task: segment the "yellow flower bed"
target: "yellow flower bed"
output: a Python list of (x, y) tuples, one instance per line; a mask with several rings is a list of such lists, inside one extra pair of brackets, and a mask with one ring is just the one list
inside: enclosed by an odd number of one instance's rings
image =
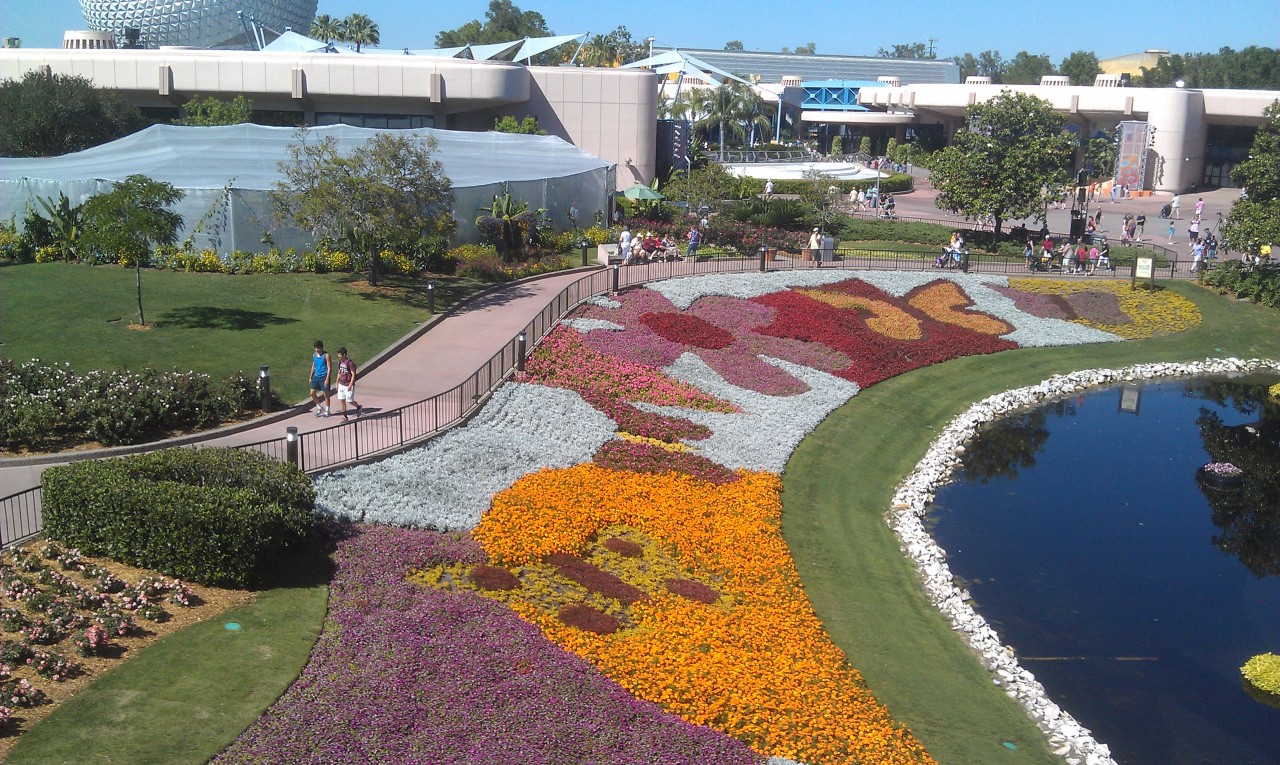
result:
[(1175, 334), (1198, 326), (1202, 320), (1202, 314), (1194, 303), (1166, 289), (1149, 290), (1144, 288), (1133, 289), (1123, 281), (1074, 281), (1010, 279), (1009, 286), (1014, 289), (1034, 293), (1065, 296), (1086, 291), (1107, 292), (1117, 295), (1121, 310), (1130, 319), (1130, 323), (1121, 325), (1105, 324), (1078, 318), (1075, 322), (1108, 332), (1126, 339), (1144, 339)]
[(694, 450), (687, 445), (682, 443), (669, 443), (653, 438), (622, 431), (616, 433), (620, 438), (629, 442), (647, 445), (674, 452), (689, 452)]
[[(529, 578), (533, 585), (502, 594), (512, 608), (565, 648), (586, 658), (634, 695), (655, 702), (688, 721), (721, 729), (763, 753), (814, 763), (932, 763), (919, 742), (888, 715), (822, 628), (808, 601), (780, 530), (780, 479), (776, 474), (741, 471), (739, 481), (718, 486), (676, 473), (657, 475), (614, 471), (589, 464), (531, 474), (497, 495), (474, 534), (494, 564), (509, 566), (520, 576), (551, 553), (587, 553), (601, 531), (620, 523), (655, 541), (691, 577), (714, 583), (723, 596), (712, 605), (687, 600), (652, 585), (657, 575), (613, 570), (648, 595), (626, 608), (624, 629), (604, 636), (564, 625), (546, 605), (547, 584), (538, 575)], [(459, 580), (459, 572), (436, 571), (413, 575), (428, 584)]]

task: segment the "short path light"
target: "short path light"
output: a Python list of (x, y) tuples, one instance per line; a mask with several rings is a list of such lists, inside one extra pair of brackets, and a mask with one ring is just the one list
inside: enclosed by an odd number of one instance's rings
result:
[(270, 386), (269, 365), (260, 366), (259, 379), (260, 403), (260, 409), (264, 412), (271, 412), (271, 391)]
[(523, 331), (518, 334), (518, 343), (516, 365), (516, 371), (522, 373), (525, 371), (525, 358), (527, 350), (527, 340), (526, 333)]
[(590, 241), (584, 237), (580, 243), (581, 253), (581, 263), (583, 267), (588, 266), (588, 248), (590, 245)]
[(767, 247), (766, 243), (762, 241), (759, 248), (759, 269), (761, 272), (765, 272), (767, 267), (766, 265), (767, 255)]
[(436, 284), (433, 280), (428, 282), (427, 286), (428, 304), (428, 309), (430, 314), (434, 315), (436, 311), (435, 306), (435, 296)]
[(286, 460), (291, 464), (297, 465), (301, 469), (299, 457), (299, 436), (297, 426), (288, 426), (286, 429)]

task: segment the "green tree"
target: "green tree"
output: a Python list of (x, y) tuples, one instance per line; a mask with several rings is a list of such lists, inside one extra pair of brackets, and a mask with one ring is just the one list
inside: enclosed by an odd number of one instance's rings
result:
[(168, 208), (184, 198), (184, 192), (165, 182), (157, 181), (135, 173), (114, 186), (112, 190), (90, 197), (83, 206), (84, 232), (81, 237), (85, 249), (135, 265), (139, 325), (145, 325), (140, 268), (147, 263), (154, 246), (175, 244), (183, 221), (182, 216)]
[(674, 175), (663, 188), (663, 193), (667, 200), (687, 202), (691, 210), (695, 210), (714, 201), (734, 197), (740, 182), (718, 163), (709, 162), (687, 173), (679, 172)]
[(796, 46), (793, 53), (804, 55), (812, 55), (816, 54), (816, 44), (812, 41), (805, 44)]
[(65, 262), (78, 258), (81, 235), (84, 231), (83, 222), (83, 205), (72, 205), (66, 194), (59, 192), (59, 198), (56, 203), (50, 198), (37, 198), (37, 202), (46, 214), (45, 218), (48, 222), (48, 233), (53, 242), (58, 248)]
[(1010, 60), (1003, 73), (1003, 82), (1009, 84), (1025, 84), (1038, 85), (1042, 77), (1054, 73), (1054, 66), (1048, 57), (1044, 55), (1033, 55), (1025, 51), (1020, 51)]
[(364, 253), (368, 261), (370, 284), (377, 285), (379, 253), (386, 248), (408, 249), (430, 235), (446, 235), (452, 232), (453, 188), (440, 163), (431, 157), (436, 145), (435, 139), (379, 133), (344, 157), (330, 135), (319, 141), (309, 141), (305, 130), (301, 130), (298, 142), (289, 147), (289, 159), (277, 165), (287, 181), (277, 183), (273, 196), (278, 218), (305, 230), (347, 242), (355, 251)]
[(917, 42), (908, 44), (894, 44), (890, 49), (878, 48), (877, 56), (885, 58), (916, 59), (935, 60), (937, 55), (925, 43)]
[(532, 116), (526, 116), (521, 121), (509, 115), (495, 119), (494, 132), (534, 135), (547, 135), (547, 131), (540, 128), (537, 118)]
[(970, 76), (986, 76), (991, 78), (993, 83), (1001, 83), (1005, 69), (1007, 65), (998, 51), (992, 50), (986, 50), (976, 56), (971, 53), (966, 53), (961, 56), (956, 56), (950, 59), (960, 67), (960, 77), (962, 82)]
[(369, 16), (358, 13), (353, 13), (343, 19), (340, 23), (342, 41), (356, 44), (356, 52), (360, 51), (363, 45), (369, 45), (376, 46), (380, 44), (380, 28)]
[(528, 37), (543, 37), (555, 34), (548, 28), (545, 18), (537, 11), (522, 11), (509, 0), (490, 0), (484, 21), (472, 20), (454, 30), (439, 31), (435, 39), (437, 47), (455, 47), (470, 44), (489, 44), (513, 41)]
[(1249, 46), (1238, 52), (1225, 46), (1216, 53), (1188, 53), (1181, 55), (1160, 56), (1154, 68), (1141, 67), (1141, 76), (1135, 78), (1135, 84), (1146, 87), (1171, 87), (1179, 80), (1183, 80), (1186, 86), (1197, 88), (1232, 88), (1270, 90), (1280, 89), (1280, 50), (1267, 47)]
[(735, 51), (739, 52), (744, 51), (744, 46), (742, 42), (735, 39), (725, 43), (722, 50), (729, 51)]
[(1092, 52), (1077, 50), (1072, 53), (1062, 61), (1058, 69), (1059, 74), (1068, 76), (1072, 85), (1092, 85), (1097, 75), (1102, 73), (1097, 56)]
[(318, 14), (312, 22), (309, 32), (310, 37), (329, 43), (343, 40), (343, 28), (341, 20), (335, 18), (327, 14)]
[[(617, 67), (643, 58), (648, 54), (643, 44), (634, 40), (626, 27), (620, 25), (607, 35), (596, 35), (589, 39), (577, 53), (577, 63), (583, 66), (602, 67)], [(567, 47), (566, 59), (572, 55), (573, 49)]]
[(872, 142), (870, 136), (863, 135), (859, 144), (858, 153), (865, 156), (870, 156), (872, 149)]
[(1090, 177), (1094, 179), (1112, 176), (1115, 170), (1116, 148), (1114, 141), (1108, 138), (1097, 137), (1089, 139), (1085, 147), (1085, 163), (1086, 169), (1090, 170)]
[(744, 110), (742, 90), (731, 82), (725, 82), (712, 90), (690, 95), (689, 104), (694, 113), (702, 115), (695, 123), (695, 127), (707, 133), (712, 126), (716, 126), (719, 144), (719, 157), (722, 162), (730, 132), (740, 140), (745, 139), (745, 131), (739, 120)]
[(934, 203), (941, 209), (953, 209), (971, 217), (994, 216), (997, 236), (1006, 219), (1027, 217), (1044, 211), (1043, 193), (1047, 189), (1052, 195), (1067, 181), (1074, 142), (1064, 129), (1066, 117), (1055, 112), (1048, 101), (1022, 93), (1006, 91), (985, 102), (972, 105), (966, 111), (967, 128), (958, 132), (952, 145), (937, 153), (931, 163), (931, 179), (939, 193)]
[(1258, 128), (1248, 159), (1236, 165), (1231, 174), (1233, 181), (1244, 189), (1247, 194), (1234, 202), (1222, 232), (1223, 238), (1233, 249), (1255, 254), (1262, 243), (1280, 243), (1280, 101), (1276, 101), (1264, 111), (1266, 122)]
[(113, 91), (96, 89), (89, 79), (75, 75), (49, 74), (34, 70), (25, 74), (21, 80), (0, 81), (0, 157), (51, 157), (78, 151), (123, 137), (146, 126), (148, 122), (136, 108), (126, 103)]
[(173, 121), (174, 125), (191, 126), (215, 126), (239, 124), (252, 122), (252, 101), (241, 94), (229, 101), (208, 97), (202, 100), (197, 94), (182, 106), (183, 116)]

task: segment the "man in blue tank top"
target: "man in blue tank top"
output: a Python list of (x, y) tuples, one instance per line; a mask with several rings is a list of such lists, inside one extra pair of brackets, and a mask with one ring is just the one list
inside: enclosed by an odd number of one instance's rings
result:
[(330, 358), (323, 345), (323, 341), (317, 340), (314, 344), (310, 384), (310, 393), (312, 402), (315, 406), (313, 411), (317, 417), (329, 417), (329, 392)]

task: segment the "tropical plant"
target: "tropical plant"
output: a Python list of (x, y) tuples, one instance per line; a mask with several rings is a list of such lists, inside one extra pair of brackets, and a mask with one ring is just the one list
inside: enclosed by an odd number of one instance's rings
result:
[(327, 14), (318, 14), (312, 22), (309, 34), (313, 38), (325, 41), (327, 43), (343, 39), (343, 28), (342, 21)]
[(369, 16), (359, 13), (352, 13), (340, 22), (343, 41), (356, 44), (356, 51), (360, 52), (362, 45), (368, 45), (376, 46), (380, 44), (380, 28)]
[(493, 132), (532, 135), (547, 135), (547, 131), (540, 128), (537, 117), (527, 116), (520, 120), (510, 115), (506, 115), (500, 118), (495, 118)]
[(53, 244), (57, 247), (63, 261), (70, 261), (78, 257), (79, 242), (83, 228), (83, 205), (71, 205), (69, 198), (63, 193), (59, 191), (59, 199), (55, 205), (52, 198), (37, 198), (38, 203), (46, 213)]
[(527, 202), (515, 199), (508, 192), (500, 196), (494, 194), (490, 206), (478, 208), (488, 215), (480, 215), (475, 220), (475, 224), (487, 241), (495, 247), (504, 260), (523, 256), (540, 219), (546, 211), (542, 209), (531, 211)]
[(741, 90), (730, 83), (723, 83), (714, 89), (704, 92), (698, 96), (690, 95), (690, 107), (701, 116), (694, 124), (707, 133), (712, 125), (717, 127), (720, 160), (723, 161), (725, 149), (730, 132), (740, 140), (745, 139), (745, 131), (739, 121), (743, 116), (745, 109)]

